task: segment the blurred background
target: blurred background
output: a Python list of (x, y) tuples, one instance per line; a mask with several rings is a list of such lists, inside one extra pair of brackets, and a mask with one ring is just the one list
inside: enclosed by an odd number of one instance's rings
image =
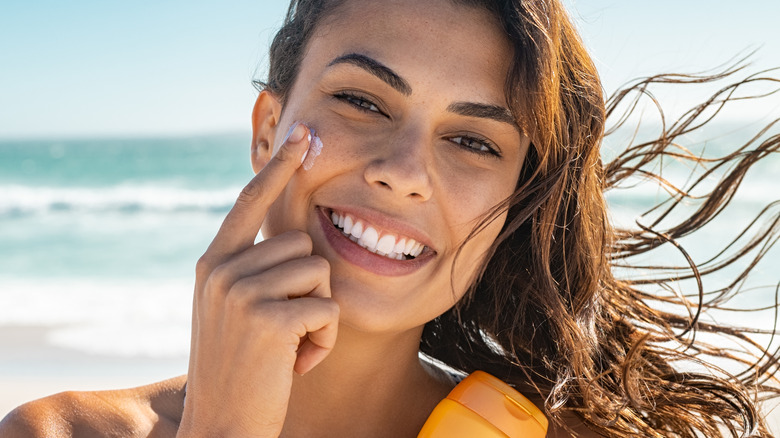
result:
[[(186, 373), (194, 263), (210, 242), (237, 193), (252, 174), (249, 164), (250, 114), (256, 93), (250, 82), (265, 75), (266, 49), (287, 8), (285, 1), (231, 1), (219, 2), (169, 0), (132, 2), (75, 0), (71, 2), (10, 0), (0, 4), (0, 417), (24, 401), (67, 389), (95, 389), (138, 385)], [(608, 94), (633, 78), (664, 72), (699, 73), (709, 71), (754, 52), (750, 72), (780, 66), (780, 33), (774, 20), (780, 15), (780, 1), (750, 0), (737, 4), (702, 0), (639, 2), (608, 0), (567, 1), (570, 11), (594, 57)], [(723, 240), (723, 232), (732, 231), (768, 203), (777, 200), (779, 160), (771, 157), (747, 181), (734, 208), (721, 221), (689, 243), (696, 253), (711, 254)], [(738, 105), (692, 143), (723, 151), (740, 142), (780, 115), (778, 99)], [(659, 196), (657, 189), (611, 195), (615, 220), (629, 221)], [(705, 89), (659, 89), (657, 95), (672, 118), (713, 91)], [(780, 271), (775, 251), (756, 272), (757, 285), (775, 285)], [(774, 287), (750, 295), (750, 305), (773, 304)], [(606, 141), (606, 155), (625, 147), (628, 137), (616, 135)], [(752, 324), (771, 329), (773, 315), (745, 318)], [(659, 121), (648, 109), (645, 127)]]

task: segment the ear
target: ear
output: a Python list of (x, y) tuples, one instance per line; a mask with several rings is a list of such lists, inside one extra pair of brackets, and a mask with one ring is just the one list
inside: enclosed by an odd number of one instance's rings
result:
[(281, 114), (282, 105), (280, 101), (274, 94), (267, 90), (262, 90), (255, 103), (252, 116), (252, 126), (253, 132), (251, 148), (251, 160), (253, 169), (255, 173), (259, 172), (270, 160), (273, 155), (273, 147), (277, 129)]

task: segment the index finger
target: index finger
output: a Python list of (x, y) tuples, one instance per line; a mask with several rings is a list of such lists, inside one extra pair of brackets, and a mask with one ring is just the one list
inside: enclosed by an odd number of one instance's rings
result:
[(243, 189), (239, 195), (234, 205), (228, 213), (210, 247), (220, 253), (235, 253), (252, 245), (269, 208), (283, 190), (296, 170), (300, 167), (311, 140), (310, 130), (301, 123), (296, 123), (291, 128), (285, 140), (278, 151), (273, 155), (266, 166), (255, 175)]

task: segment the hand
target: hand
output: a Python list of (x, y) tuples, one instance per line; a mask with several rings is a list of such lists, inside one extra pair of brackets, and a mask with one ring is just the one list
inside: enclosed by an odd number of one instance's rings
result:
[(284, 423), (294, 372), (304, 374), (322, 361), (330, 352), (336, 339), (339, 310), (330, 293), (330, 266), (324, 258), (312, 254), (311, 238), (302, 231), (290, 231), (254, 244), (255, 237), (270, 206), (283, 190), (301, 162), (309, 144), (310, 131), (300, 123), (291, 132), (286, 142), (263, 169), (244, 188), (210, 246), (197, 264), (193, 312), (191, 351), (185, 405), (178, 436), (231, 436), (278, 437)]

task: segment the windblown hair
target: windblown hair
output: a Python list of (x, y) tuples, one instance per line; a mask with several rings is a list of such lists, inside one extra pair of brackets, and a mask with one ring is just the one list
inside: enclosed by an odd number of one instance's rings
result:
[[(740, 236), (710, 260), (697, 264), (678, 241), (713, 220), (728, 205), (748, 170), (763, 157), (779, 152), (780, 134), (770, 134), (775, 120), (750, 141), (721, 157), (704, 158), (679, 146), (677, 141), (708, 124), (725, 104), (742, 98), (736, 91), (755, 82), (777, 83), (773, 78), (753, 75), (725, 87), (660, 131), (652, 140), (628, 144), (616, 158), (602, 164), (600, 149), (607, 119), (617, 118), (607, 135), (628, 123), (642, 95), (652, 99), (651, 89), (659, 84), (692, 84), (730, 79), (742, 71), (738, 66), (710, 76), (660, 75), (636, 81), (605, 100), (598, 74), (559, 0), (450, 0), (492, 12), (514, 46), (513, 62), (506, 84), (506, 99), (518, 123), (533, 141), (513, 195), (490, 212), (472, 232), (470, 238), (505, 211), (509, 215), (474, 285), (458, 305), (426, 325), (420, 348), (425, 355), (464, 373), (484, 369), (526, 393), (538, 393), (545, 401), (545, 413), (563, 428), (563, 414), (574, 413), (593, 430), (608, 436), (690, 437), (717, 436), (728, 430), (732, 436), (770, 436), (759, 410), (763, 401), (779, 393), (769, 385), (780, 355), (750, 337), (763, 331), (708, 323), (699, 317), (707, 310), (726, 309), (726, 302), (740, 291), (747, 275), (779, 237), (780, 217), (776, 202), (767, 206), (755, 220), (765, 225), (746, 239), (739, 239), (755, 227), (751, 222)], [(268, 81), (255, 83), (283, 99), (292, 89), (307, 44), (319, 23), (341, 5), (344, 0), (293, 0), (283, 26), (271, 44)], [(657, 182), (671, 194), (647, 213), (655, 218), (625, 229), (610, 225), (604, 194), (638, 177)], [(663, 161), (680, 160), (704, 171), (684, 187), (661, 177)], [(636, 260), (654, 250), (672, 246), (687, 260), (684, 266), (641, 266)], [(733, 281), (714, 290), (704, 290), (703, 277), (740, 264), (746, 257), (751, 259)], [(680, 282), (693, 285), (693, 291), (678, 291)], [(697, 207), (680, 214), (683, 205), (692, 201)], [(712, 357), (731, 362), (730, 366), (715, 365)], [(745, 348), (737, 353), (724, 339)], [(709, 180), (722, 173), (720, 180), (705, 189)]]

